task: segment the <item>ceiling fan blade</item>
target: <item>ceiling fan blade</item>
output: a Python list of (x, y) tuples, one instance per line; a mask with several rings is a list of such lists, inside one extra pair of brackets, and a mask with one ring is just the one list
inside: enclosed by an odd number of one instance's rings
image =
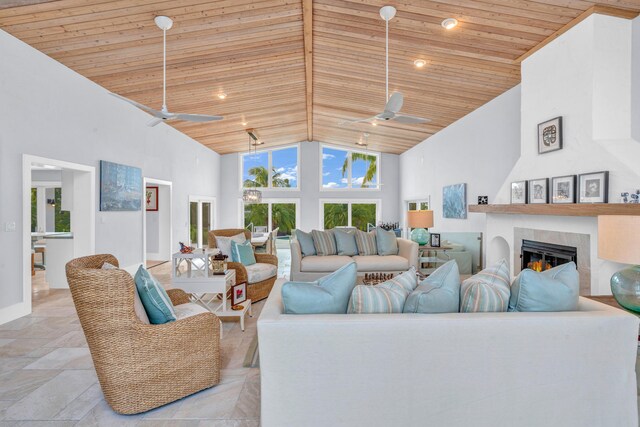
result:
[(175, 119), (194, 122), (205, 122), (221, 120), (223, 119), (223, 116), (204, 115), (198, 114), (194, 114), (176, 113), (172, 115)]
[(432, 120), (424, 118), (413, 116), (396, 114), (393, 120), (400, 123), (411, 124), (416, 124), (427, 123), (431, 121)]
[(162, 112), (151, 108), (132, 100), (128, 98), (122, 96), (115, 93), (109, 92), (110, 94), (111, 95), (127, 102), (153, 115), (157, 117), (162, 117)]
[(153, 127), (162, 122), (163, 122), (163, 119), (161, 118), (155, 118), (153, 119), (147, 123), (147, 126), (152, 127)]
[(387, 112), (397, 113), (400, 111), (403, 104), (403, 97), (402, 93), (398, 92), (394, 92), (390, 97), (385, 106), (384, 111)]
[(370, 117), (361, 119), (355, 119), (345, 120), (339, 123), (340, 126), (346, 125), (350, 125), (360, 123), (370, 123), (376, 120), (376, 119), (375, 115), (374, 117)]

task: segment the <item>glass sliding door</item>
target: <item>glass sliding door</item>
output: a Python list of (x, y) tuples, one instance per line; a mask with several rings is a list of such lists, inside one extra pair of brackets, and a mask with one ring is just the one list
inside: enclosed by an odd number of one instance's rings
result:
[(210, 230), (214, 229), (214, 206), (215, 198), (190, 196), (189, 199), (189, 239), (190, 245), (200, 248), (204, 248), (208, 247), (208, 234)]
[(349, 203), (324, 203), (324, 212), (323, 216), (324, 224), (324, 230), (329, 229), (341, 226), (349, 226)]
[(321, 224), (325, 230), (337, 227), (353, 227), (363, 231), (368, 231), (368, 224), (375, 226), (380, 220), (380, 200), (368, 200), (348, 201), (340, 199), (326, 199), (320, 201), (321, 207)]
[(241, 222), (246, 229), (251, 223), (255, 227), (265, 227), (269, 232), (279, 227), (278, 236), (290, 236), (294, 228), (296, 228), (299, 221), (299, 199), (263, 199), (262, 203), (256, 203), (246, 204), (241, 202), (241, 209), (242, 215)]
[(296, 226), (296, 215), (297, 211), (295, 203), (273, 203), (271, 206), (271, 217), (272, 219), (271, 230), (278, 228), (278, 236), (290, 236), (293, 230)]

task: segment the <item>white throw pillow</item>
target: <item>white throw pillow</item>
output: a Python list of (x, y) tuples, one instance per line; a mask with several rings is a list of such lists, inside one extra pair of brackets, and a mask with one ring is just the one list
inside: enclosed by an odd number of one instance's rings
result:
[(234, 241), (239, 244), (243, 243), (247, 240), (244, 233), (240, 233), (236, 235), (231, 237), (216, 236), (216, 244), (219, 249), (223, 255), (227, 255), (231, 260), (232, 256), (231, 245), (231, 241)]

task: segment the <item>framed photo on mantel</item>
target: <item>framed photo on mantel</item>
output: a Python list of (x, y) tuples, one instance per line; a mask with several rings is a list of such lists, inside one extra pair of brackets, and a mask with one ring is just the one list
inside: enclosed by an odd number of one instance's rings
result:
[(511, 187), (511, 204), (526, 204), (528, 199), (528, 181), (522, 181), (512, 182)]
[(578, 185), (579, 203), (608, 203), (608, 185), (609, 171), (602, 171), (592, 173), (580, 174), (578, 180)]

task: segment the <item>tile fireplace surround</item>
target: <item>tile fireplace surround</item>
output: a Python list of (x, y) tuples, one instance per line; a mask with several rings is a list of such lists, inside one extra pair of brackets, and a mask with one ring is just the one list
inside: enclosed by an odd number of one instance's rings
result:
[(580, 295), (584, 296), (591, 295), (591, 242), (590, 235), (586, 234), (535, 229), (515, 227), (514, 232), (513, 255), (514, 276), (521, 272), (521, 265), (520, 252), (523, 239), (574, 247), (577, 249), (577, 264), (580, 280)]

